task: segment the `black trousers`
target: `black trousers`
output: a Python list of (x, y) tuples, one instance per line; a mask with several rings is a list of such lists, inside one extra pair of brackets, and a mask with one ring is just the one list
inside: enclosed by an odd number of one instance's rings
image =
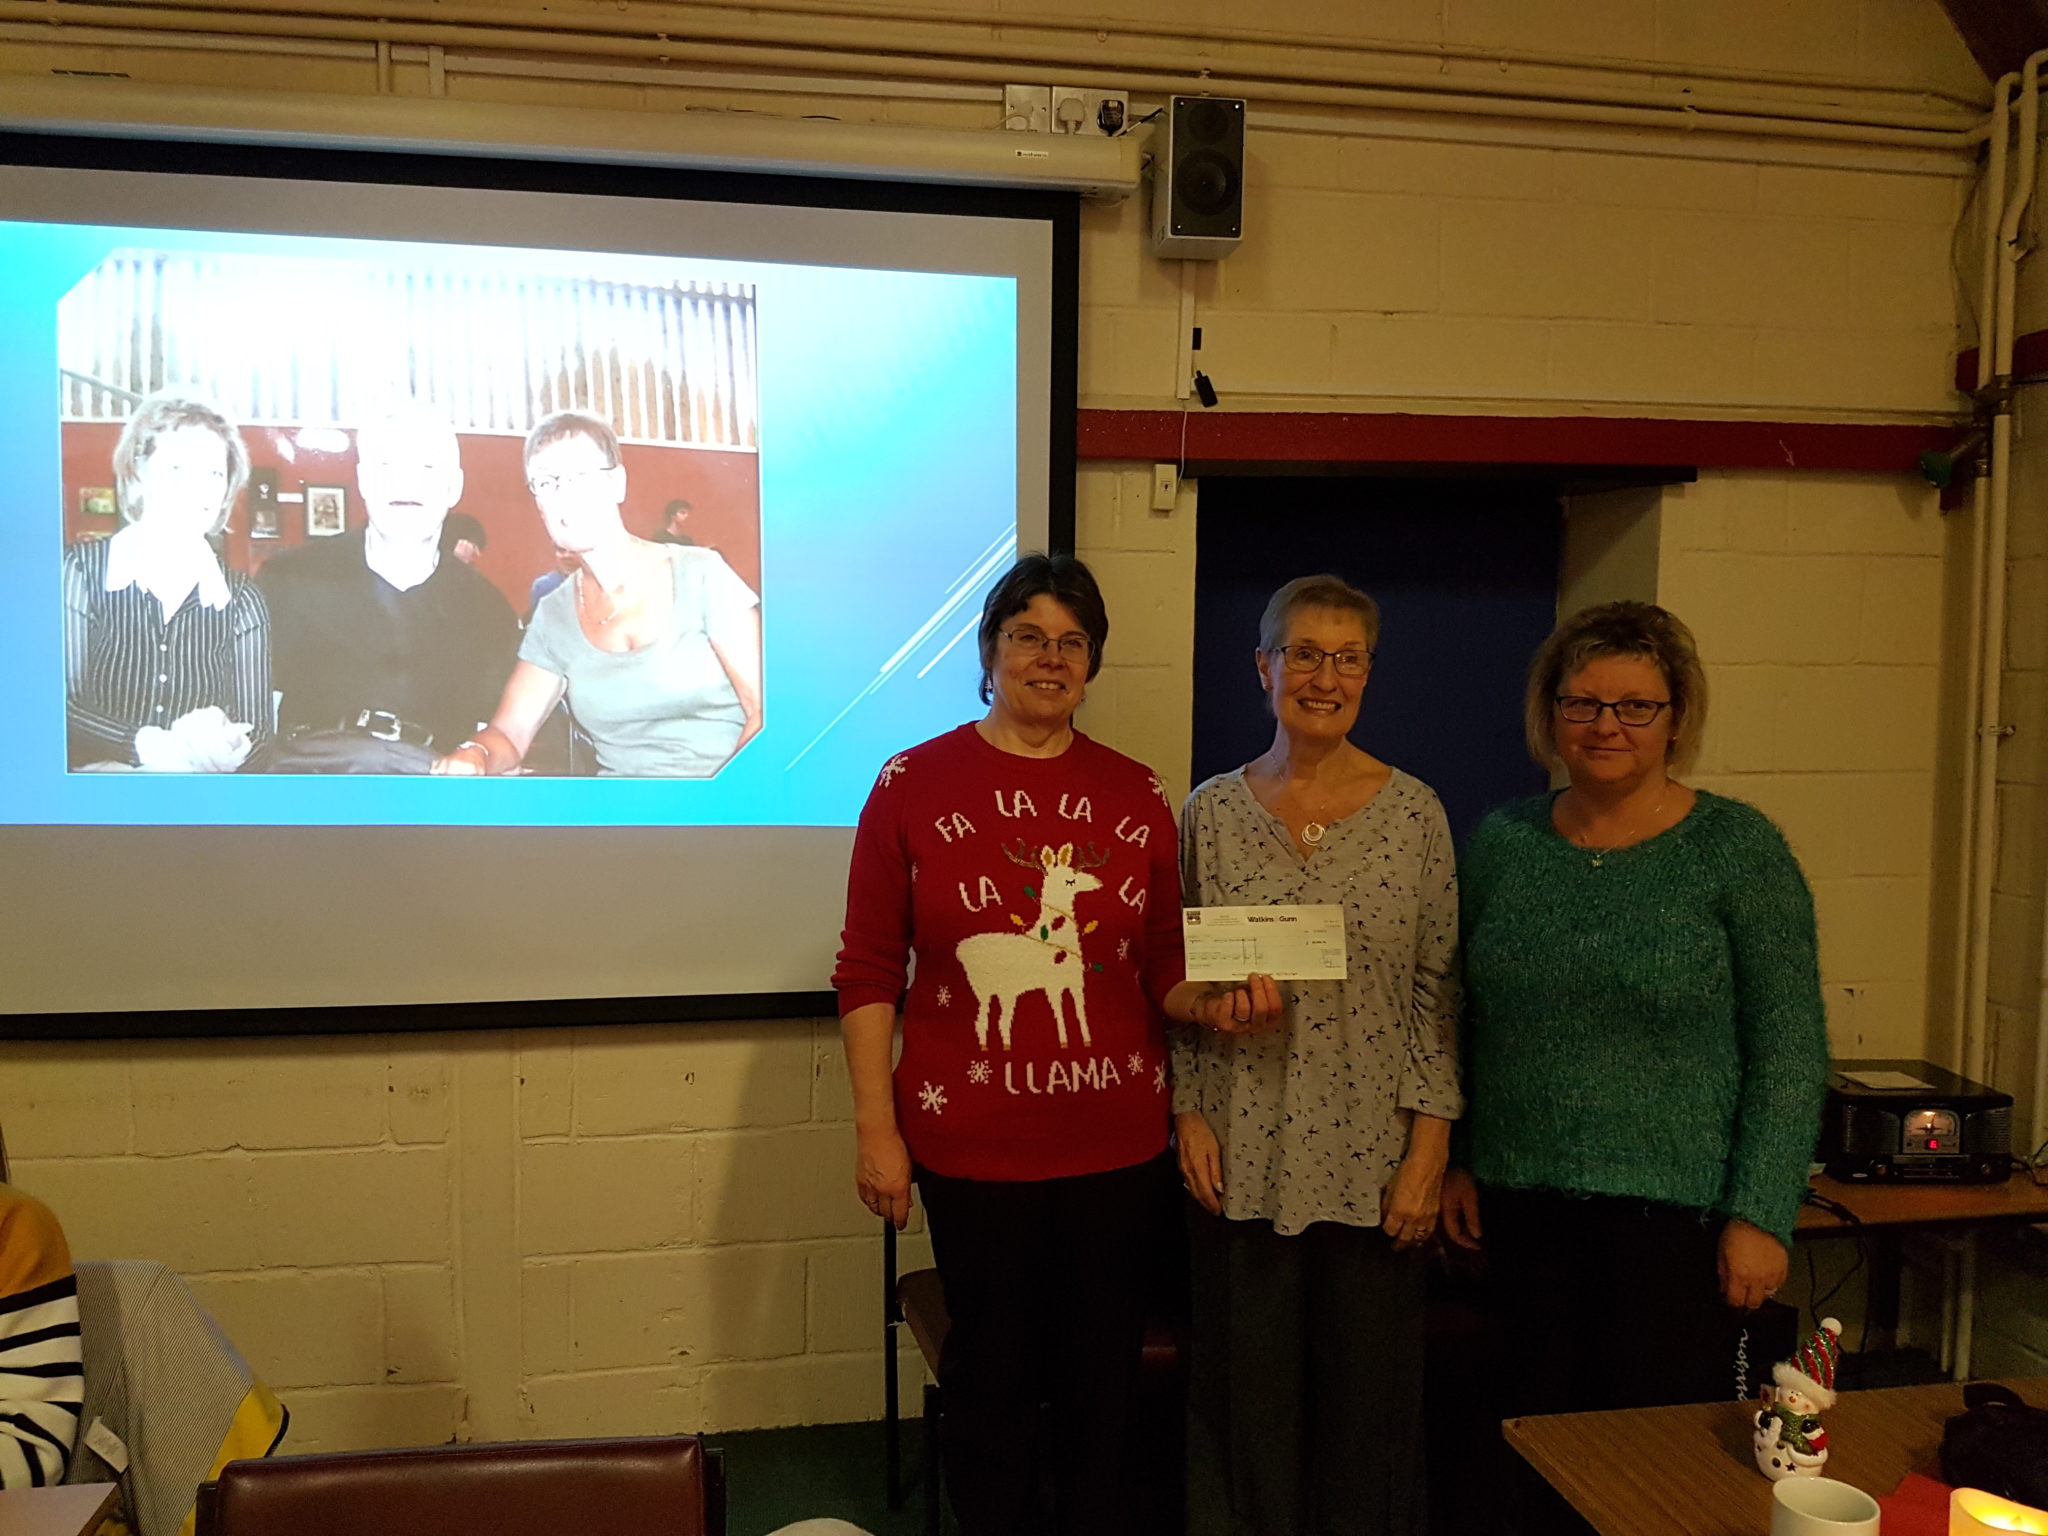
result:
[[(1124, 1455), (1162, 1199), (1172, 1172), (1166, 1155), (1129, 1168), (1039, 1182), (978, 1181), (916, 1171), (952, 1325), (940, 1357), (943, 1457), (948, 1493), (963, 1536), (1039, 1536), (1038, 1491), (1041, 1465), (1049, 1469), (1054, 1495), (1053, 1527), (1064, 1536), (1125, 1536), (1143, 1522), (1130, 1507)], [(1041, 1432), (1041, 1403), (1051, 1409)]]
[[(1723, 1219), (1639, 1199), (1488, 1187), (1481, 1190), (1481, 1211), (1488, 1275), (1502, 1332), (1503, 1358), (1495, 1417), (1642, 1407), (1733, 1399), (1740, 1318), (1721, 1298), (1716, 1262)], [(1502, 1529), (1520, 1533), (1578, 1532), (1586, 1529), (1554, 1491), (1501, 1442)]]
[(1278, 1235), (1271, 1223), (1213, 1217), (1187, 1203), (1193, 1283), (1193, 1333), (1189, 1383), (1188, 1518), (1189, 1536), (1421, 1536), (1426, 1509), (1422, 1411), (1424, 1262), (1419, 1252), (1399, 1253), (1380, 1230), (1321, 1221), (1294, 1236)]

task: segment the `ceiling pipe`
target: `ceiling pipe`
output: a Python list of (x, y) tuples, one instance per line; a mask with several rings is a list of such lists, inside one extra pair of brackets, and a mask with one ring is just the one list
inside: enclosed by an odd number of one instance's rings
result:
[(1083, 34), (1101, 43), (1118, 37), (1134, 41), (1165, 40), (1196, 44), (1242, 44), (1313, 51), (1413, 57), (1434, 63), (1453, 62), (1572, 70), (1684, 79), (1716, 79), (1748, 84), (1887, 95), (1950, 103), (1975, 117), (1989, 109), (1989, 95), (1962, 95), (1933, 87), (1698, 62), (1659, 63), (1633, 59), (1379, 38), (1338, 39), (1328, 35), (1239, 26), (1178, 25), (1165, 21), (1077, 21), (1074, 16), (1004, 10), (998, 14), (968, 15), (870, 3), (765, 4), (763, 0), (687, 0), (682, 8), (739, 11), (749, 15), (836, 16), (923, 26), (949, 26)]
[[(1372, 71), (1317, 82), (1314, 75), (1346, 76), (1342, 69), (1298, 63), (1273, 68), (1289, 78), (1270, 79), (1242, 62), (1232, 71), (1185, 74), (1138, 66), (1109, 71), (1087, 50), (1033, 50), (1029, 63), (1076, 72), (1076, 83), (1109, 83), (1161, 93), (1239, 95), (1249, 99), (1405, 110), (1432, 101), (1445, 111), (1681, 130), (1800, 137), (1937, 149), (1973, 149), (1986, 133), (1981, 121), (1942, 114), (1876, 112), (1780, 102), (1714, 102), (1680, 93), (1631, 93), (1552, 82), (1523, 84)], [(71, 0), (0, 0), (0, 18), (88, 28), (117, 26), (183, 32), (218, 31), (473, 48), (484, 46), (581, 55), (717, 63), (743, 67), (1006, 83), (1018, 74), (1017, 63), (817, 49), (815, 34), (792, 36), (788, 45), (690, 40), (648, 34), (645, 21), (626, 30), (554, 30), (450, 22), (444, 18), (480, 10), (501, 21), (504, 13), (491, 8), (412, 4), (409, 0), (303, 0), (322, 14), (307, 16), (234, 8), (233, 0), (172, 0), (157, 5), (108, 7)], [(1633, 97), (1629, 103), (1584, 99), (1587, 95)]]

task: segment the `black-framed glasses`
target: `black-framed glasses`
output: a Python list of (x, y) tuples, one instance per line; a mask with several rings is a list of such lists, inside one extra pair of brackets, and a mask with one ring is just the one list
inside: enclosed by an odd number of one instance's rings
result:
[(1036, 658), (1051, 647), (1061, 662), (1071, 663), (1085, 661), (1091, 653), (1092, 645), (1087, 636), (1076, 633), (1070, 633), (1054, 638), (1034, 629), (1018, 628), (998, 631), (1019, 653)]
[(1596, 722), (1603, 711), (1612, 710), (1617, 721), (1624, 726), (1640, 728), (1653, 724), (1662, 712), (1671, 707), (1671, 702), (1636, 698), (1627, 698), (1609, 702), (1585, 696), (1557, 695), (1554, 700), (1561, 718), (1572, 723), (1587, 724)]
[(1279, 656), (1287, 671), (1303, 674), (1318, 672), (1326, 659), (1332, 662), (1338, 675), (1346, 677), (1364, 676), (1375, 653), (1371, 650), (1354, 648), (1331, 651), (1307, 644), (1274, 647), (1271, 653)]

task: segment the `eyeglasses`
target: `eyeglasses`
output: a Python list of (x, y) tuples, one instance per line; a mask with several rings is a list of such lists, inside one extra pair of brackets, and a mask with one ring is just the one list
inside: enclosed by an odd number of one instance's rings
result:
[(550, 495), (591, 478), (608, 473), (617, 466), (608, 465), (587, 468), (556, 474), (546, 474), (528, 477), (529, 490), (536, 495)]
[(1041, 655), (1050, 647), (1055, 650), (1060, 661), (1070, 663), (1082, 661), (1089, 657), (1093, 643), (1084, 635), (1072, 633), (1053, 638), (1033, 629), (1018, 628), (998, 632), (1020, 653), (1034, 658)]
[(1609, 702), (1589, 697), (1558, 695), (1554, 701), (1561, 717), (1568, 722), (1584, 724), (1596, 722), (1603, 711), (1612, 710), (1617, 721), (1624, 726), (1641, 728), (1651, 725), (1664, 710), (1671, 707), (1671, 702), (1633, 698)]
[(1287, 671), (1303, 674), (1312, 674), (1319, 671), (1326, 659), (1332, 662), (1338, 675), (1345, 677), (1363, 677), (1375, 653), (1370, 650), (1327, 651), (1309, 644), (1274, 647), (1271, 653), (1281, 657)]

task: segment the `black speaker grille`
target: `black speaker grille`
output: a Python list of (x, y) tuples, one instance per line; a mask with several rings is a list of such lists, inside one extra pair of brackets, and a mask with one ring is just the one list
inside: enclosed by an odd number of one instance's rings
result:
[(1181, 130), (1187, 141), (1193, 145), (1213, 146), (1221, 143), (1229, 136), (1234, 125), (1234, 114), (1215, 101), (1200, 100), (1190, 104), (1182, 115)]
[(1243, 211), (1244, 102), (1228, 98), (1175, 98), (1173, 105), (1170, 230), (1176, 235), (1235, 238), (1241, 234)]
[(2008, 1154), (2011, 1150), (2012, 1106), (2003, 1106), (1995, 1109), (1969, 1115), (1965, 1123), (1965, 1147), (1969, 1152), (1979, 1154)]
[(1209, 216), (1225, 213), (1234, 205), (1238, 194), (1239, 179), (1236, 169), (1223, 155), (1213, 150), (1204, 149), (1191, 154), (1180, 162), (1178, 186), (1184, 206), (1193, 213)]
[(1883, 1155), (1897, 1153), (1901, 1148), (1901, 1123), (1898, 1114), (1851, 1103), (1843, 1107), (1841, 1125), (1841, 1151), (1849, 1155)]

